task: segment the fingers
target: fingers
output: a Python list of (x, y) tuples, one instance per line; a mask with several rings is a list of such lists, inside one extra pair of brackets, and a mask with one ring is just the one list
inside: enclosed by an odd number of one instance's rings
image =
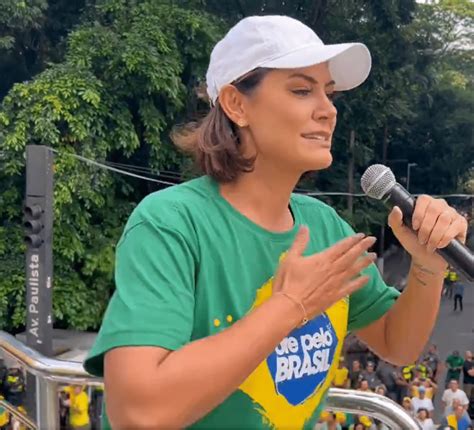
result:
[(352, 248), (359, 243), (364, 240), (365, 236), (362, 232), (355, 235), (344, 239), (338, 242), (334, 245), (319, 254), (316, 254), (315, 257), (319, 255), (319, 256), (323, 255), (323, 258), (328, 260), (330, 262), (337, 260), (340, 256), (345, 254)]
[(370, 278), (366, 275), (365, 275), (358, 277), (345, 283), (341, 291), (341, 297), (344, 297), (351, 294), (366, 285)]
[(436, 199), (425, 195), (418, 198), (412, 220), (413, 228), (418, 231), (418, 240), (421, 245), (426, 245), (427, 252), (434, 252), (436, 249), (446, 247), (452, 239), (457, 238), (464, 243), (467, 235), (467, 221), (452, 208), (442, 199)]
[(365, 252), (376, 242), (376, 238), (369, 236), (360, 241), (350, 248), (346, 253), (342, 255), (333, 263), (335, 268), (336, 268), (340, 271), (344, 271), (349, 267)]
[(287, 256), (301, 256), (305, 250), (309, 241), (309, 230), (307, 226), (302, 226), (297, 233), (294, 241), (287, 254)]
[(359, 274), (362, 270), (366, 268), (375, 261), (377, 257), (377, 253), (370, 253), (365, 256), (358, 259), (356, 261), (352, 266), (348, 268), (345, 274), (345, 279), (351, 279)]
[[(439, 206), (435, 200), (431, 199), (424, 211), (424, 216), (417, 222), (421, 223), (418, 230), (418, 240), (421, 245), (427, 244), (429, 240), (434, 227), (441, 213)], [(442, 222), (446, 222), (448, 218), (444, 217)]]
[(452, 221), (448, 227), (442, 235), (440, 240), (434, 246), (435, 249), (440, 248), (444, 248), (455, 238), (459, 239), (464, 244), (466, 240), (467, 230), (467, 221), (463, 216), (457, 215), (454, 221)]
[(444, 211), (439, 215), (427, 241), (427, 252), (433, 252), (437, 249), (440, 242), (449, 228), (452, 222), (453, 218), (451, 211)]
[(412, 226), (415, 231), (419, 229), (425, 216), (428, 207), (433, 199), (427, 195), (420, 195), (416, 200), (415, 209), (412, 216)]

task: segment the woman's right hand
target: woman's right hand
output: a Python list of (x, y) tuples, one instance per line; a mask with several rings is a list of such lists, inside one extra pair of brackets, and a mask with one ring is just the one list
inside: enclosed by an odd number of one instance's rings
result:
[(324, 311), (338, 301), (364, 286), (370, 279), (366, 276), (360, 276), (361, 271), (375, 261), (376, 257), (375, 253), (364, 254), (377, 240), (373, 237), (366, 237), (362, 234), (357, 234), (342, 240), (324, 251), (307, 257), (303, 255), (309, 240), (309, 231), (307, 227), (301, 227), (290, 249), (278, 268), (273, 284), (273, 294), (283, 293), (302, 304), (309, 319), (313, 318)]

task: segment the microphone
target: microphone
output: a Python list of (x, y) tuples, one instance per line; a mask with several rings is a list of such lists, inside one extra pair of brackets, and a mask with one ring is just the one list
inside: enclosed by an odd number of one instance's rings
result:
[[(403, 221), (406, 226), (412, 228), (411, 221), (415, 205), (415, 198), (401, 185), (397, 183), (394, 175), (391, 169), (381, 164), (374, 164), (366, 169), (361, 178), (361, 186), (365, 194), (373, 199), (383, 200), (385, 204), (399, 207), (403, 214)], [(463, 244), (458, 239), (454, 239), (444, 248), (435, 250), (440, 255), (453, 267), (463, 274), (470, 281), (474, 281), (474, 254)]]

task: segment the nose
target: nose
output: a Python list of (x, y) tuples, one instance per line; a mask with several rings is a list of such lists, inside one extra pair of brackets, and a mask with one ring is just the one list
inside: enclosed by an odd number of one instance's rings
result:
[(337, 109), (329, 98), (327, 94), (323, 93), (318, 99), (313, 112), (313, 119), (319, 121), (326, 121), (332, 124), (335, 120), (337, 115)]

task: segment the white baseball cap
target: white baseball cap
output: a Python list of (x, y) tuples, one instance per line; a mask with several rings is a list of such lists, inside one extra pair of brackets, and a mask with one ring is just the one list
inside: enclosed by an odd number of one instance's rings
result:
[(328, 61), (330, 74), (335, 82), (334, 90), (339, 91), (345, 91), (356, 87), (365, 81), (371, 69), (371, 57), (368, 49), (363, 43), (349, 43), (325, 45), (312, 29), (301, 22), (288, 16), (269, 15), (265, 16), (251, 16), (243, 19), (230, 29), (223, 39), (218, 42), (211, 53), (210, 62), (206, 76), (207, 91), (212, 103), (216, 102), (221, 88), (256, 68), (260, 67), (281, 69), (306, 67)]

